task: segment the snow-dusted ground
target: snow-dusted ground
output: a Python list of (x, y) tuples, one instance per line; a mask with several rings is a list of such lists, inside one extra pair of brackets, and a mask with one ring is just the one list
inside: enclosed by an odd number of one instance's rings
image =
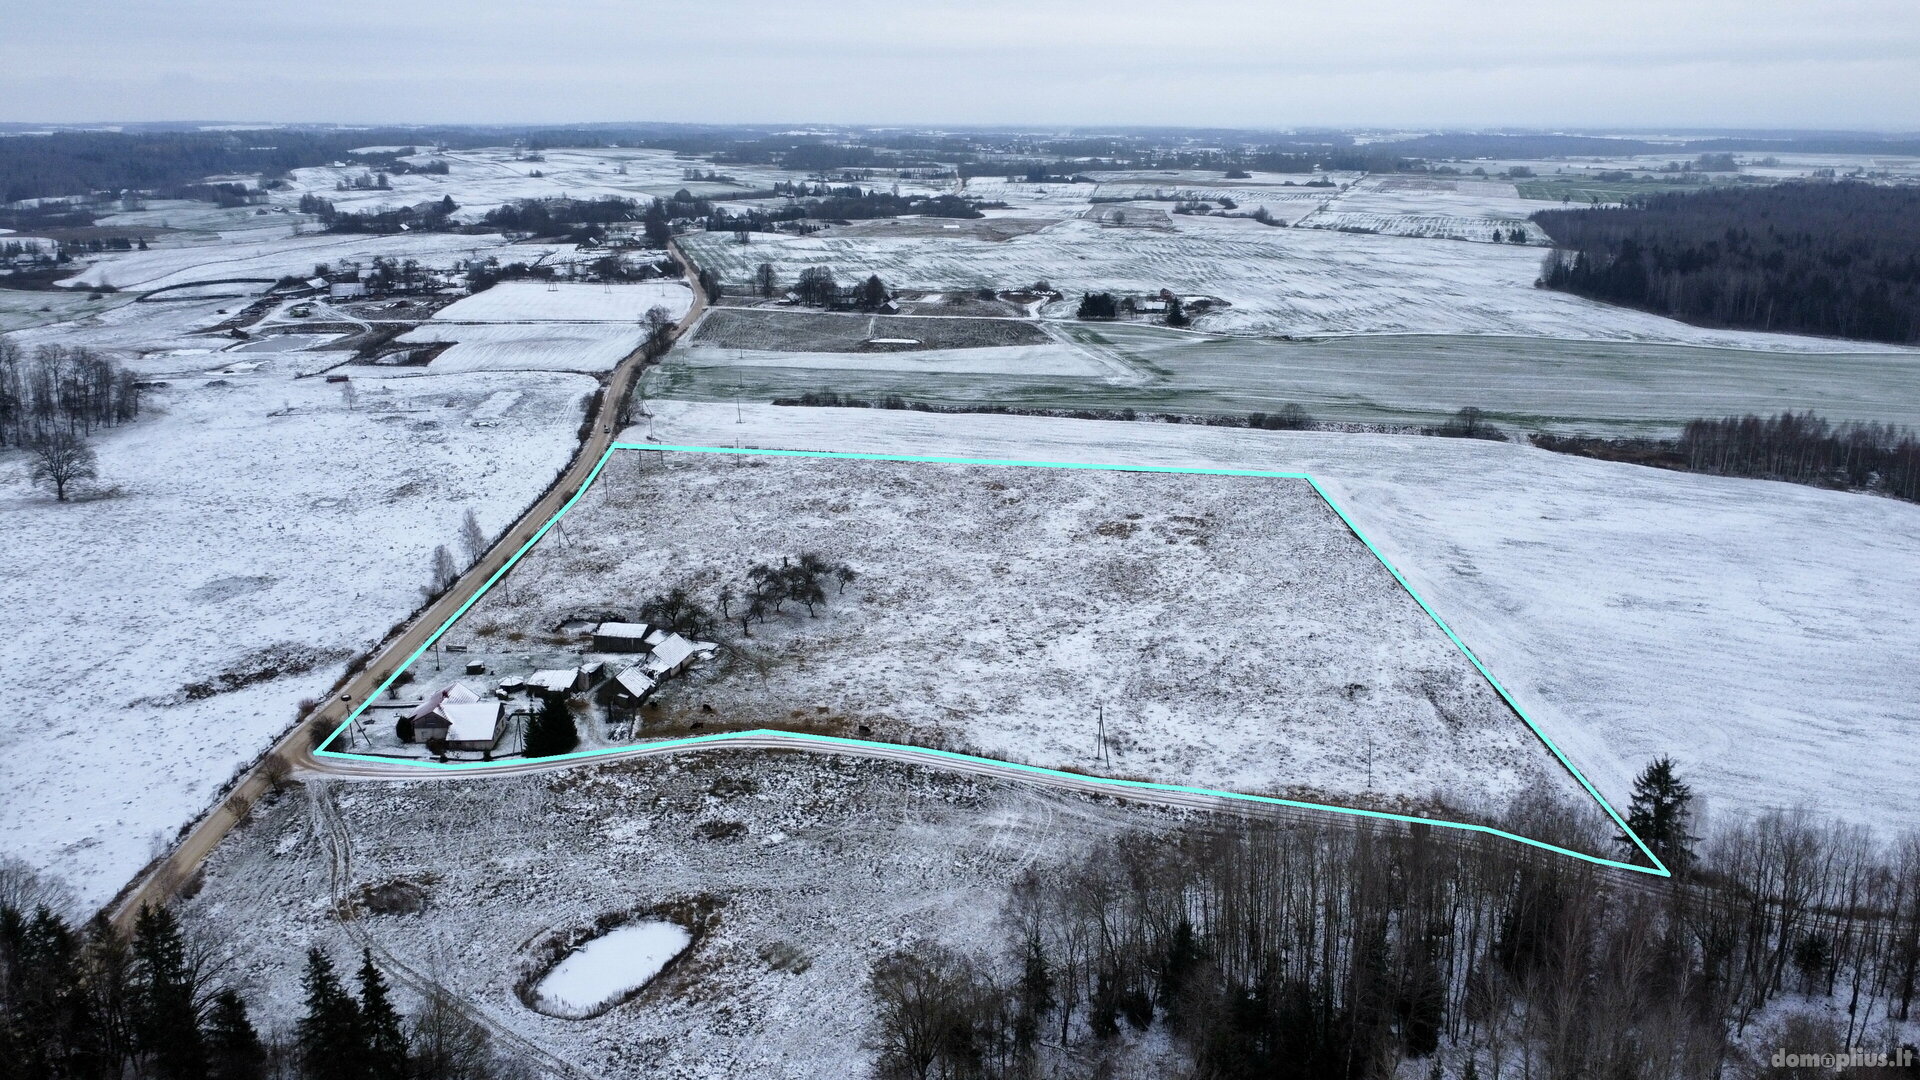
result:
[[(915, 289), (1014, 288), (1043, 280), (1072, 298), (1084, 292), (1156, 293), (1160, 290), (1224, 298), (1232, 306), (1203, 316), (1195, 326), (1208, 332), (1263, 335), (1458, 334), (1717, 344), (1743, 347), (1840, 351), (1858, 346), (1821, 339), (1709, 329), (1534, 287), (1543, 253), (1538, 248), (1265, 226), (1251, 220), (1172, 216), (1172, 227), (1107, 226), (1076, 218), (1002, 241), (953, 237), (887, 237), (867, 233), (811, 236), (764, 235), (743, 246), (718, 233), (683, 236), (681, 246), (697, 264), (742, 287), (762, 262), (771, 263), (782, 281), (792, 281), (807, 266), (826, 265), (843, 281), (877, 273), (890, 287)], [(1073, 303), (1051, 304), (1048, 317), (1071, 318)]]
[[(719, 371), (740, 368), (772, 368), (819, 372), (869, 371), (924, 375), (944, 374), (1054, 376), (1085, 380), (1138, 382), (1124, 365), (1104, 361), (1099, 353), (1059, 341), (1043, 345), (988, 346), (972, 348), (855, 352), (779, 352), (695, 344), (674, 351), (673, 364)], [(836, 386), (829, 375), (819, 388)], [(900, 392), (910, 392), (915, 384), (902, 383)]]
[[(291, 723), (298, 700), (325, 691), (348, 660), (416, 606), (434, 545), (455, 543), (461, 513), (471, 506), (487, 530), (503, 527), (537, 494), (570, 455), (590, 379), (566, 375), (433, 375), (363, 384), (351, 411), (337, 386), (291, 376), (312, 354), (251, 354), (262, 365), (250, 374), (207, 375), (240, 355), (203, 351), (220, 343), (201, 338), (198, 350), (129, 358), (135, 369), (171, 384), (150, 394), (140, 422), (96, 436), (103, 495), (62, 505), (26, 484), (23, 454), (0, 453), (0, 518), (9, 541), (0, 550), (0, 608), (15, 614), (0, 645), (0, 670), (7, 671), (11, 720), (0, 728), (0, 849), (71, 880), (86, 903), (103, 902), (153, 854), (157, 841), (206, 808), (223, 782)], [(189, 344), (182, 306), (136, 305), (114, 311), (174, 321), (38, 330), (31, 336), (111, 347), (123, 340)], [(224, 676), (264, 680), (197, 700), (184, 687)], [(477, 412), (490, 409), (485, 429), (468, 424)]]
[[(1187, 820), (1180, 815), (883, 763), (800, 755), (713, 752), (696, 756), (594, 767), (530, 778), (454, 782), (320, 784), (316, 795), (337, 799), (338, 815), (313, 812), (302, 787), (261, 808), (213, 854), (201, 892), (180, 906), (185, 925), (235, 953), (232, 972), (259, 1023), (301, 1015), (299, 974), (308, 943), (326, 948), (340, 964), (357, 957), (363, 935), (393, 960), (441, 982), (500, 1025), (595, 1076), (660, 1078), (764, 1077), (775, 1080), (869, 1075), (867, 974), (875, 961), (897, 949), (928, 942), (1003, 956), (1006, 889), (1027, 869), (1081, 858), (1092, 845), (1138, 829), (1151, 835)], [(523, 1006), (513, 985), (539, 958), (529, 944), (568, 931), (584, 936), (601, 916), (700, 897), (718, 901), (710, 932), (671, 970), (632, 1000), (590, 1020), (559, 1020)], [(362, 916), (348, 930), (333, 920), (331, 844), (350, 836), (350, 871), (339, 895), (400, 879), (425, 889), (424, 913)]]
[[(449, 633), (473, 653), (532, 650), (557, 628), (606, 610), (632, 615), (643, 601), (678, 585), (717, 612), (723, 587), (745, 592), (747, 566), (811, 552), (855, 568), (861, 579), (810, 617), (797, 603), (744, 636), (734, 624), (719, 633), (737, 654), (659, 692), (666, 709), (648, 719), (667, 723), (711, 709), (729, 726), (784, 727), (796, 717), (847, 735), (865, 725), (881, 740), (962, 748), (1029, 764), (1354, 805), (1427, 806), (1488, 821), (1520, 791), (1549, 790), (1567, 802), (1592, 802), (1385, 569), (1302, 480), (680, 454), (660, 457), (629, 450), (609, 466), (548, 542), (535, 549)], [(1095, 757), (1102, 714), (1108, 754)], [(556, 666), (544, 651), (531, 666)]]
[(1920, 712), (1912, 688), (1913, 657), (1920, 654), (1920, 505), (1778, 483), (1681, 474), (1563, 456), (1516, 445), (1412, 437), (1268, 432), (1151, 424), (748, 406), (741, 424), (733, 406), (655, 401), (654, 434), (667, 443), (971, 455), (1003, 459), (1242, 467), (1306, 471), (1318, 479), (1611, 801), (1624, 806), (1633, 776), (1652, 757), (1669, 753), (1714, 809), (1742, 811), (1799, 803), (1884, 830), (1920, 824), (1912, 779), (1920, 773)]

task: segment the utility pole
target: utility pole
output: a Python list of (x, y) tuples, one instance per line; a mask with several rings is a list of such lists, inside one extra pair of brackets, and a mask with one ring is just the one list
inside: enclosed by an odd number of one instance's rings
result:
[(1097, 732), (1096, 760), (1105, 764), (1110, 764), (1110, 759), (1107, 753), (1104, 734), (1104, 701), (1097, 704)]

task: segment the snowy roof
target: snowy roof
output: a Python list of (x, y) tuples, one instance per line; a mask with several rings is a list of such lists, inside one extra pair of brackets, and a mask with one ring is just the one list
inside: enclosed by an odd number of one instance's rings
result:
[(650, 692), (656, 684), (654, 679), (638, 666), (633, 666), (623, 671), (616, 678), (617, 685), (627, 693), (635, 697), (640, 697)]
[(444, 704), (440, 711), (449, 721), (449, 729), (446, 737), (449, 742), (489, 742), (494, 739), (502, 707), (499, 701), (472, 702)]
[(650, 628), (647, 623), (603, 622), (596, 629), (594, 633), (598, 636), (617, 638), (644, 639), (648, 635)]
[(676, 666), (695, 654), (715, 648), (712, 643), (695, 642), (676, 634), (668, 634), (653, 648), (646, 666), (652, 671), (663, 671)]
[(543, 669), (535, 672), (526, 678), (526, 685), (551, 692), (563, 692), (573, 689), (577, 674), (576, 669)]
[(455, 682), (431, 694), (407, 716), (410, 721), (420, 721), (433, 713), (445, 703), (459, 704), (480, 701), (480, 696), (462, 683)]

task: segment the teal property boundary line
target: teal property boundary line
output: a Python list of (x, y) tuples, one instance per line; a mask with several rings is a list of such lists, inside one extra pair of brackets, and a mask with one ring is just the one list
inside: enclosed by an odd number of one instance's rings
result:
[[(1103, 777), (923, 747), (766, 729), (712, 734), (640, 744), (652, 750), (717, 744), (771, 734), (831, 746), (909, 751), (925, 756), (1131, 790), (1175, 792), (1256, 804), (1319, 811), (1369, 819), (1427, 825), (1493, 836), (1601, 866), (1666, 878), (1672, 873), (1467, 645), (1319, 483), (1306, 473), (1247, 469), (1028, 461), (951, 456), (693, 446), (615, 442), (603, 454), (577, 490), (528, 540), (333, 730), (315, 756), (427, 769), (473, 771), (520, 765), (522, 761), (432, 762), (339, 752), (323, 748), (330, 745), (561, 520), (594, 484), (615, 452), (623, 450), (1092, 470), (1096, 471), (1227, 476), (1305, 481), (1443, 633), (1650, 863), (1651, 867), (1572, 850), (1491, 826), (1174, 784)], [(634, 745), (578, 751), (543, 760), (557, 762), (632, 752)]]

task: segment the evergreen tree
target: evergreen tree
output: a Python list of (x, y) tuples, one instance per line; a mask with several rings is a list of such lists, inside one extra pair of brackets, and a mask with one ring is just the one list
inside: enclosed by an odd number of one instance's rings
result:
[(547, 698), (540, 710), (529, 723), (524, 742), (524, 753), (528, 758), (549, 757), (569, 753), (579, 745), (579, 732), (565, 698), (558, 696)]
[(365, 1040), (361, 1031), (359, 1005), (344, 990), (330, 959), (318, 947), (310, 947), (303, 982), (307, 1012), (297, 1024), (296, 1043), (301, 1076), (307, 1080), (361, 1080), (365, 1075)]
[(206, 1049), (199, 1030), (195, 996), (197, 983), (177, 921), (168, 908), (147, 905), (138, 913), (132, 947), (135, 998), (132, 1018), (136, 1045), (152, 1064), (153, 1074), (165, 1080), (199, 1080), (206, 1072)]
[(369, 948), (363, 948), (363, 961), (358, 973), (361, 1027), (367, 1051), (367, 1069), (365, 1076), (370, 1080), (406, 1080), (408, 1049), (399, 1016), (392, 1003), (387, 982), (374, 962)]
[(258, 1080), (266, 1076), (267, 1056), (248, 1015), (245, 1003), (235, 991), (228, 989), (220, 992), (214, 1000), (207, 1020), (205, 1037), (208, 1065), (206, 1074), (209, 1080)]
[(1037, 933), (1029, 932), (1026, 938), (1021, 974), (1016, 985), (1016, 1011), (1013, 1023), (1013, 1037), (1016, 1050), (1023, 1055), (1031, 1053), (1037, 1041), (1041, 1022), (1056, 1006), (1054, 992), (1055, 980), (1045, 955), (1041, 939)]
[[(1688, 833), (1692, 795), (1690, 786), (1679, 780), (1672, 759), (1663, 756), (1651, 763), (1636, 779), (1627, 822), (1629, 826), (1670, 869), (1681, 869), (1692, 857), (1691, 844), (1697, 838)], [(1631, 841), (1623, 836), (1620, 842), (1631, 852), (1637, 851)]]

